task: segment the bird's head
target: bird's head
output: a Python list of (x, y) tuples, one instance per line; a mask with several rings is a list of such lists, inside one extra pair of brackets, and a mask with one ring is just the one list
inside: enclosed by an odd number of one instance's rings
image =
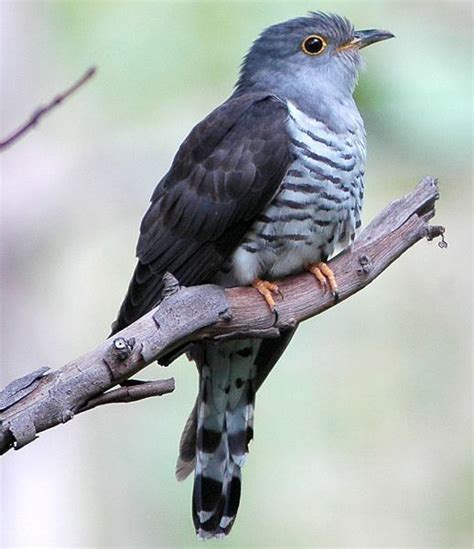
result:
[(389, 31), (371, 30), (356, 31), (351, 23), (345, 18), (338, 15), (315, 12), (306, 17), (297, 18), (269, 27), (258, 37), (245, 57), (237, 87), (238, 92), (249, 90), (270, 91), (286, 96), (285, 90), (293, 93), (299, 88), (302, 92), (310, 90), (320, 91), (325, 87), (332, 91), (352, 94), (357, 80), (357, 74), (362, 62), (360, 50), (366, 46), (394, 37)]

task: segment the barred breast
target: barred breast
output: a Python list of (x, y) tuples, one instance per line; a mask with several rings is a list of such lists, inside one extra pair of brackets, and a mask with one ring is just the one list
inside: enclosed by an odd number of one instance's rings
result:
[(364, 125), (357, 109), (350, 109), (343, 130), (334, 128), (320, 120), (308, 116), (288, 101), (289, 116), (287, 122), (287, 129), (294, 158), (275, 197), (253, 226), (220, 273), (218, 281), (226, 285), (240, 285), (249, 284), (257, 278), (273, 279), (302, 271), (307, 264), (325, 260), (333, 254), (337, 246), (346, 247), (354, 238), (356, 229), (360, 226), (364, 187), (363, 182), (366, 150)]

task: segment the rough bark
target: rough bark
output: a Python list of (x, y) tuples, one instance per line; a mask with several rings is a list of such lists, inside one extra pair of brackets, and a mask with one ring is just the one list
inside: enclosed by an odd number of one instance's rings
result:
[[(127, 402), (174, 391), (173, 379), (140, 383), (132, 382), (124, 387), (112, 389), (152, 362), (159, 360), (168, 362), (183, 351), (190, 342), (207, 338), (217, 339), (240, 337), (272, 337), (304, 320), (317, 315), (336, 304), (329, 293), (324, 293), (312, 275), (306, 273), (286, 278), (278, 282), (282, 295), (277, 304), (278, 318), (272, 313), (256, 290), (247, 287), (226, 289), (213, 285), (206, 285), (190, 288), (180, 288), (172, 276), (167, 274), (165, 297), (156, 308), (90, 352), (56, 370), (40, 369), (11, 383), (0, 395), (0, 454), (11, 448), (19, 449), (36, 438), (38, 433), (72, 419), (74, 415), (99, 405), (114, 402)], [(339, 284), (339, 303), (365, 287), (412, 245), (423, 238), (431, 239), (441, 236), (440, 247), (446, 246), (443, 236), (444, 228), (427, 224), (435, 212), (435, 202), (439, 197), (436, 179), (426, 176), (410, 194), (389, 204), (360, 234), (351, 247), (329, 261)]]

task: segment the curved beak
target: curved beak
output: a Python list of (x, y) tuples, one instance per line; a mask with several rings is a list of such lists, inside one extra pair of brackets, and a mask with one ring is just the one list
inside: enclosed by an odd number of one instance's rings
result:
[(354, 35), (354, 39), (350, 43), (351, 46), (360, 49), (375, 43), (395, 37), (391, 32), (384, 30), (370, 29), (368, 30), (355, 31)]

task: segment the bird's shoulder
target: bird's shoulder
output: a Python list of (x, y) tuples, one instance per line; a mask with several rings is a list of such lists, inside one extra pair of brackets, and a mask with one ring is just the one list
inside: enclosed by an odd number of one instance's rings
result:
[[(177, 181), (189, 178), (190, 184), (195, 182), (191, 172), (195, 171), (197, 166), (202, 165), (207, 169), (217, 166), (235, 146), (248, 147), (257, 155), (258, 151), (256, 144), (259, 140), (273, 141), (278, 139), (283, 142), (287, 136), (285, 122), (289, 115), (288, 103), (276, 95), (268, 92), (254, 92), (236, 95), (231, 97), (208, 114), (204, 119), (194, 126), (179, 148), (174, 158), (170, 169), (156, 187), (151, 199), (153, 203)], [(224, 161), (221, 168), (227, 167)]]
[(286, 126), (288, 111), (286, 103), (276, 96), (268, 93), (251, 93), (231, 98), (208, 115), (203, 121), (196, 125), (180, 147), (168, 172), (160, 182), (153, 193), (150, 206), (142, 221), (136, 254), (143, 263), (157, 256), (159, 249), (156, 245), (157, 237), (171, 230), (175, 236), (197, 239), (203, 241), (219, 239), (223, 232), (234, 229), (239, 223), (252, 221), (272, 197), (277, 189), (290, 162), (291, 152)]

